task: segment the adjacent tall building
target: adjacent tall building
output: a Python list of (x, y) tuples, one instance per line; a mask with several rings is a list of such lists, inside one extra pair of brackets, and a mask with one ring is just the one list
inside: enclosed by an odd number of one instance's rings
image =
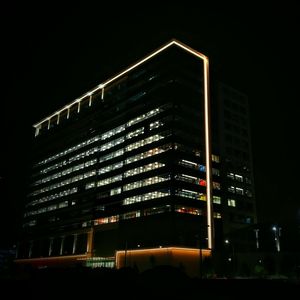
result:
[(120, 266), (128, 263), (129, 257), (141, 257), (141, 253), (165, 255), (172, 252), (173, 257), (191, 257), (201, 249), (200, 255), (209, 255), (211, 249), (218, 249), (228, 233), (256, 221), (249, 125), (249, 110), (246, 96), (209, 75), (209, 62), (206, 56), (176, 40), (172, 40), (136, 63), (34, 125), (35, 130), (34, 163), (32, 169), (31, 183), (24, 216), (23, 236), (18, 249), (19, 262), (46, 264), (80, 261), (95, 266)]

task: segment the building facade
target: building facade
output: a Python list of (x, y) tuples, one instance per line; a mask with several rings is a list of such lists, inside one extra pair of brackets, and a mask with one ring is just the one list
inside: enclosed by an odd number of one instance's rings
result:
[(125, 250), (125, 265), (127, 252), (150, 249), (171, 249), (182, 256), (184, 249), (219, 249), (225, 236), (234, 230), (256, 222), (247, 96), (216, 80), (209, 81), (208, 57), (175, 40), (173, 40), (56, 112), (34, 125), (35, 129), (34, 161), (23, 226), (23, 238), (19, 243), (17, 259), (21, 262), (41, 262), (45, 264), (68, 262), (73, 259), (99, 266), (114, 266), (117, 254)]

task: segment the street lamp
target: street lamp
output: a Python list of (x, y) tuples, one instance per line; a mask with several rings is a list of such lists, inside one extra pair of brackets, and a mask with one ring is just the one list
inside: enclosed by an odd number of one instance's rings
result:
[(229, 262), (232, 262), (233, 270), (234, 273), (235, 269), (235, 252), (233, 244), (231, 243), (229, 239), (225, 239), (225, 241), (224, 241), (226, 245), (230, 245), (232, 253), (232, 259), (230, 256), (228, 259)]
[(273, 226), (272, 229), (274, 233), (274, 236), (275, 244), (277, 252), (280, 252), (280, 241), (281, 231), (281, 227)]

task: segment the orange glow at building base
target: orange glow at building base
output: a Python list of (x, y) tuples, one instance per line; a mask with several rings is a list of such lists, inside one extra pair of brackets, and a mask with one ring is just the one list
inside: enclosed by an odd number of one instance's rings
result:
[(15, 259), (14, 262), (18, 265), (30, 265), (33, 267), (39, 268), (44, 267), (53, 267), (60, 266), (58, 267), (70, 266), (75, 265), (85, 260), (91, 256), (87, 255), (82, 254), (84, 255), (71, 255), (67, 256), (49, 257), (38, 258), (22, 259)]
[(206, 258), (211, 256), (211, 250), (205, 249), (187, 248), (173, 247), (169, 247), (164, 248), (160, 248), (142, 249), (126, 250), (116, 251), (116, 268), (118, 269), (124, 267), (137, 267), (139, 271), (143, 271), (160, 265), (167, 265), (175, 267), (183, 267), (184, 271), (190, 276), (198, 276), (201, 265), (200, 261), (200, 257), (202, 258), (201, 262), (203, 262)]

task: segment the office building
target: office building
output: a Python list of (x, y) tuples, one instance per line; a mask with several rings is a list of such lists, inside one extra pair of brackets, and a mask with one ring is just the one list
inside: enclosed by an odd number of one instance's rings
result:
[(209, 60), (205, 55), (176, 40), (172, 40), (147, 56), (34, 125), (35, 130), (34, 161), (23, 226), (23, 239), (18, 246), (18, 262), (37, 264), (68, 264), (75, 261), (92, 266), (119, 267), (128, 263), (130, 253), (131, 264), (140, 260), (131, 258), (147, 252), (153, 261), (165, 255), (164, 263), (169, 259), (167, 253), (171, 253), (177, 265), (183, 257), (194, 257), (199, 248), (202, 256), (210, 256), (210, 250), (221, 248), (224, 237), (231, 231), (255, 222), (255, 211), (247, 97), (241, 93), (209, 75)]

